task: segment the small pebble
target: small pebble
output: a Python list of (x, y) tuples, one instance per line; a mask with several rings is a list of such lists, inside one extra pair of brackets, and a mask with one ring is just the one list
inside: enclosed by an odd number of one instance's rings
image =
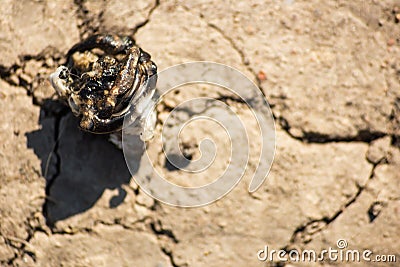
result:
[(395, 39), (394, 38), (390, 38), (387, 42), (388, 47), (389, 46), (393, 46), (395, 43)]
[(251, 26), (249, 26), (245, 28), (245, 30), (247, 34), (252, 35), (255, 33), (255, 28)]
[(10, 80), (13, 84), (18, 86), (19, 84), (19, 79), (17, 75), (13, 74), (9, 77)]
[(258, 80), (261, 81), (265, 81), (267, 78), (265, 72), (261, 71), (259, 71), (257, 75)]
[(49, 67), (53, 67), (54, 65), (54, 60), (53, 59), (49, 57), (49, 58), (46, 59), (45, 64)]
[(20, 78), (26, 82), (26, 83), (31, 84), (33, 80), (32, 77), (31, 77), (28, 75), (24, 73), (21, 73), (20, 76)]

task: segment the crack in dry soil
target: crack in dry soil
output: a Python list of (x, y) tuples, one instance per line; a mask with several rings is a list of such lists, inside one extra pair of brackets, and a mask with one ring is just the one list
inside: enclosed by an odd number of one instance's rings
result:
[[(103, 19), (105, 8), (106, 2), (103, 1), (103, 5), (101, 10), (97, 15), (89, 13), (91, 12), (86, 8), (85, 4), (86, 0), (74, 0), (74, 4), (76, 5), (77, 9), (77, 17), (82, 22), (78, 22), (77, 27), (80, 33), (80, 39), (82, 40), (86, 38), (91, 35), (101, 32), (103, 29), (104, 17)], [(129, 29), (131, 33), (130, 35), (134, 36), (138, 30), (142, 28), (150, 22), (151, 16), (160, 4), (160, 0), (155, 0), (153, 5), (150, 9), (144, 20), (136, 24), (136, 25)]]
[(179, 241), (171, 229), (167, 229), (163, 228), (162, 223), (160, 220), (156, 220), (156, 221), (150, 223), (151, 230), (152, 230), (154, 234), (158, 235), (162, 235), (167, 237), (174, 243), (179, 243)]
[(264, 95), (264, 93), (261, 86), (261, 82), (258, 77), (255, 70), (252, 68), (249, 60), (244, 51), (241, 49), (239, 47), (235, 42), (233, 38), (226, 34), (225, 31), (216, 25), (206, 20), (206, 19), (201, 13), (198, 15), (194, 14), (191, 10), (191, 9), (184, 5), (181, 5), (182, 8), (191, 14), (198, 17), (201, 20), (205, 22), (207, 26), (216, 31), (221, 35), (223, 39), (227, 41), (230, 45), (238, 54), (241, 59), (241, 62), (254, 77), (257, 83), (257, 86), (260, 90), (263, 95)]
[(371, 172), (365, 185), (361, 186), (357, 184), (356, 185), (358, 189), (354, 196), (347, 201), (344, 205), (331, 216), (329, 217), (324, 217), (320, 219), (315, 219), (297, 227), (294, 231), (290, 239), (289, 244), (281, 248), (286, 251), (290, 251), (297, 244), (306, 244), (312, 241), (314, 235), (324, 230), (345, 212), (352, 204), (356, 203), (360, 196), (368, 186), (369, 182), (373, 179), (375, 173), (375, 169), (380, 165), (385, 163), (385, 159), (381, 159), (378, 163), (373, 164)]
[(145, 26), (150, 22), (151, 16), (155, 10), (159, 7), (160, 3), (160, 0), (155, 0), (153, 7), (150, 9), (148, 14), (146, 18), (143, 22), (139, 23), (133, 28), (132, 33), (133, 37), (137, 32), (137, 31)]
[[(370, 143), (375, 140), (383, 137), (389, 135), (385, 132), (379, 131), (371, 131), (368, 129), (361, 129), (353, 136), (333, 136), (326, 134), (315, 132), (302, 132), (303, 137), (298, 137), (293, 135), (290, 131), (291, 127), (286, 119), (282, 116), (276, 117), (274, 113), (274, 107), (270, 103), (271, 110), (276, 121), (278, 121), (283, 130), (292, 138), (305, 143), (317, 143), (321, 144), (325, 143), (346, 142), (361, 142)], [(265, 95), (262, 87), (261, 82), (255, 70), (251, 66), (251, 64), (244, 51), (235, 43), (234, 39), (227, 35), (224, 30), (212, 23), (206, 20), (206, 19), (200, 12), (199, 18), (205, 22), (207, 26), (217, 31), (231, 46), (239, 55), (242, 63), (247, 69), (256, 79), (258, 88), (259, 88), (263, 95)], [(191, 9), (184, 5), (181, 5), (182, 8), (193, 15), (195, 15), (191, 10)], [(242, 102), (241, 100), (233, 98), (232, 100), (238, 102)]]
[(83, 233), (89, 234), (91, 233), (95, 233), (94, 228), (99, 225), (108, 226), (112, 227), (113, 226), (121, 226), (124, 230), (135, 231), (138, 229), (133, 226), (136, 226), (142, 224), (147, 225), (150, 229), (150, 225), (154, 220), (155, 219), (151, 216), (146, 216), (133, 222), (129, 224), (126, 224), (121, 222), (121, 218), (115, 218), (112, 222), (108, 222), (103, 220), (94, 220), (92, 225), (90, 226), (92, 227), (80, 227), (76, 228), (68, 227), (60, 229), (58, 228), (50, 229), (52, 235), (65, 235), (72, 236), (76, 234)]
[(175, 260), (174, 257), (173, 252), (169, 250), (164, 247), (161, 248), (162, 253), (163, 253), (169, 258), (170, 262), (173, 267), (184, 267), (189, 266), (186, 263), (181, 265), (178, 265)]
[[(9, 236), (7, 237), (2, 234), (1, 235), (4, 239), (7, 245), (15, 249), (16, 251), (13, 257), (3, 262), (3, 261), (0, 262), (1, 266), (6, 264), (10, 266), (14, 266), (16, 260), (23, 258), (26, 255), (30, 257), (36, 263), (36, 257), (35, 250), (30, 243), (31, 240), (34, 236), (36, 232), (43, 232), (49, 235), (49, 232), (42, 226), (39, 221), (36, 226), (32, 226), (30, 223), (38, 219), (35, 215), (37, 211), (31, 213), (24, 223), (26, 226), (26, 230), (28, 235), (25, 239), (14, 237)], [(18, 242), (19, 246), (14, 244)]]
[(300, 141), (304, 143), (312, 143), (321, 144), (342, 142), (347, 143), (355, 142), (359, 142), (370, 143), (375, 140), (390, 135), (385, 132), (377, 131), (372, 131), (368, 129), (361, 129), (353, 136), (338, 136), (326, 134), (315, 132), (308, 132), (302, 131), (303, 137), (298, 137), (293, 135), (290, 131), (291, 127), (288, 121), (282, 116), (275, 118), (275, 119), (284, 131), (292, 138), (296, 140)]
[(38, 71), (35, 77), (30, 77), (30, 75), (26, 73), (24, 69), (27, 63), (32, 60), (36, 61), (41, 64), (41, 67), (50, 71), (53, 71), (53, 67), (48, 65), (47, 60), (51, 59), (55, 64), (59, 65), (63, 63), (63, 60), (60, 52), (56, 47), (48, 46), (37, 54), (23, 54), (18, 56), (18, 62), (8, 67), (0, 64), (0, 78), (12, 86), (23, 87), (26, 91), (28, 96), (32, 97), (33, 105), (41, 107), (44, 102), (37, 98), (34, 93), (36, 89), (40, 86), (44, 79), (46, 79), (49, 77), (42, 77)]
[(46, 224), (53, 232), (53, 223), (48, 218), (48, 206), (50, 201), (52, 201), (50, 196), (51, 188), (56, 180), (59, 176), (61, 172), (61, 158), (58, 150), (59, 146), (59, 142), (62, 132), (61, 125), (61, 121), (68, 113), (68, 109), (63, 109), (61, 113), (55, 115), (54, 130), (54, 148), (50, 153), (48, 162), (54, 154), (56, 160), (55, 161), (55, 172), (52, 177), (46, 180), (46, 184), (45, 191), (46, 197), (43, 206), (42, 210), (44, 215), (46, 219)]

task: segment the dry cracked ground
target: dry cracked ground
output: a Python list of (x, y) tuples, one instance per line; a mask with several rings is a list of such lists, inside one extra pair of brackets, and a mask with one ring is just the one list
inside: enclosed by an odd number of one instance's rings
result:
[[(381, 263), (380, 266), (399, 266), (400, 255), (400, 1), (387, 0), (323, 1), (312, 0), (188, 1), (93, 1), (21, 1), (3, 0), (0, 9), (0, 143), (0, 266), (309, 266), (352, 265), (351, 263), (327, 261), (308, 264), (296, 262), (260, 262), (256, 253), (266, 245), (271, 249), (314, 249), (318, 251), (336, 246), (337, 239), (346, 239), (349, 249), (372, 250), (374, 254), (397, 254), (397, 263)], [(226, 197), (208, 206), (192, 209), (175, 208), (156, 202), (137, 187), (126, 167), (122, 152), (109, 143), (106, 137), (81, 132), (77, 127), (78, 122), (64, 105), (58, 101), (48, 81), (49, 74), (65, 61), (64, 55), (72, 45), (97, 32), (112, 32), (131, 35), (142, 48), (150, 53), (160, 70), (179, 63), (202, 60), (215, 61), (237, 68), (257, 84), (269, 101), (276, 123), (276, 151), (274, 163), (267, 180), (257, 192), (250, 194), (247, 187), (257, 165), (257, 150), (260, 146), (259, 138), (250, 138), (250, 163), (240, 184)], [(258, 136), (257, 127), (246, 105), (222, 89), (198, 86), (178, 89), (158, 106), (158, 130), (172, 108), (185, 99), (198, 96), (215, 97), (229, 104), (244, 119), (250, 137)], [(208, 179), (210, 173), (192, 178), (181, 171), (168, 168), (159, 143), (153, 142), (148, 146), (155, 156), (155, 167), (178, 184), (200, 184)], [(182, 138), (188, 152), (198, 158), (197, 137), (215, 133), (202, 124), (188, 127)], [(229, 153), (223, 149), (211, 174), (223, 170)], [(375, 266), (379, 263), (363, 262), (364, 266)]]

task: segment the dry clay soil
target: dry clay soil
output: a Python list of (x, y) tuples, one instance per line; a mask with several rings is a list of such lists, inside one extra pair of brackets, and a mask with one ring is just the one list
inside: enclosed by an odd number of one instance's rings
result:
[[(397, 263), (381, 263), (381, 267), (400, 265), (400, 1), (385, 0), (353, 1), (314, 0), (184, 1), (119, 0), (105, 1), (21, 1), (3, 0), (0, 6), (0, 248), (0, 266), (309, 266), (304, 263), (259, 262), (256, 253), (266, 245), (271, 249), (321, 249), (336, 248), (337, 239), (346, 239), (349, 249), (372, 250), (374, 254), (397, 254)], [(202, 208), (189, 209), (175, 208), (155, 201), (138, 188), (127, 169), (122, 152), (108, 142), (107, 137), (84, 133), (77, 128), (78, 122), (58, 100), (48, 81), (48, 75), (65, 62), (64, 55), (72, 45), (97, 32), (112, 32), (131, 35), (142, 48), (150, 53), (160, 70), (179, 63), (203, 60), (214, 61), (237, 68), (257, 84), (269, 101), (276, 122), (276, 155), (270, 174), (259, 190), (252, 194), (246, 190), (257, 166), (257, 153), (250, 152), (250, 162), (241, 183), (223, 199)], [(260, 143), (252, 114), (245, 104), (221, 88), (198, 87), (178, 89), (158, 106), (158, 131), (171, 110), (183, 100), (199, 96), (215, 97), (230, 105), (244, 120), (250, 137), (250, 150), (258, 150)], [(210, 174), (198, 175), (193, 179), (182, 171), (169, 168), (159, 142), (150, 142), (149, 149), (155, 156), (155, 167), (169, 179), (183, 185), (197, 185), (208, 181)], [(203, 123), (187, 128), (182, 136), (185, 149), (195, 158), (199, 156), (198, 139), (211, 134), (224, 145), (223, 135)], [(211, 175), (223, 170), (229, 152), (223, 145)], [(351, 263), (326, 261), (311, 266), (352, 265)], [(363, 266), (377, 266), (376, 262), (363, 262)]]

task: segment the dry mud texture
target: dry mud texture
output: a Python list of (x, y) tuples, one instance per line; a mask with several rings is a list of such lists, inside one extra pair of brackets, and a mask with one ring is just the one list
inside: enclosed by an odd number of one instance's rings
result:
[[(346, 239), (350, 249), (370, 249), (376, 254), (397, 254), (397, 263), (387, 263), (380, 266), (398, 266), (400, 259), (400, 18), (400, 1), (305, 1), (301, 0), (271, 1), (266, 0), (234, 1), (130, 1), (18, 1), (4, 0), (0, 7), (0, 141), (0, 266), (303, 266), (308, 264), (258, 262), (256, 253), (266, 245), (273, 249), (314, 249), (335, 248), (338, 238)], [(90, 135), (77, 129), (77, 121), (57, 99), (47, 79), (48, 75), (65, 60), (63, 56), (74, 43), (95, 32), (115, 32), (133, 35), (140, 46), (150, 53), (161, 70), (178, 63), (200, 60), (216, 61), (239, 69), (255, 82), (268, 98), (276, 121), (277, 151), (269, 178), (255, 194), (249, 194), (246, 189), (256, 165), (253, 153), (243, 180), (228, 196), (209, 206), (193, 209), (172, 208), (155, 201), (138, 189), (126, 167), (122, 153), (107, 141), (107, 137)], [(181, 89), (159, 105), (159, 124), (164, 121), (170, 109), (184, 99), (196, 96), (212, 96), (229, 103), (245, 120), (251, 136), (258, 134), (246, 105), (223, 92), (203, 86), (190, 90)], [(177, 183), (190, 184), (184, 173), (168, 169), (158, 143), (154, 142), (149, 149), (157, 156), (156, 167)], [(210, 133), (208, 127), (197, 126), (186, 129), (184, 142), (195, 157), (197, 137)], [(326, 261), (311, 266), (353, 265)], [(258, 138), (252, 138), (251, 149), (259, 147)], [(207, 180), (208, 174), (196, 178), (195, 183)], [(223, 164), (215, 166), (213, 173), (224, 168)], [(374, 267), (378, 263), (362, 263)]]

